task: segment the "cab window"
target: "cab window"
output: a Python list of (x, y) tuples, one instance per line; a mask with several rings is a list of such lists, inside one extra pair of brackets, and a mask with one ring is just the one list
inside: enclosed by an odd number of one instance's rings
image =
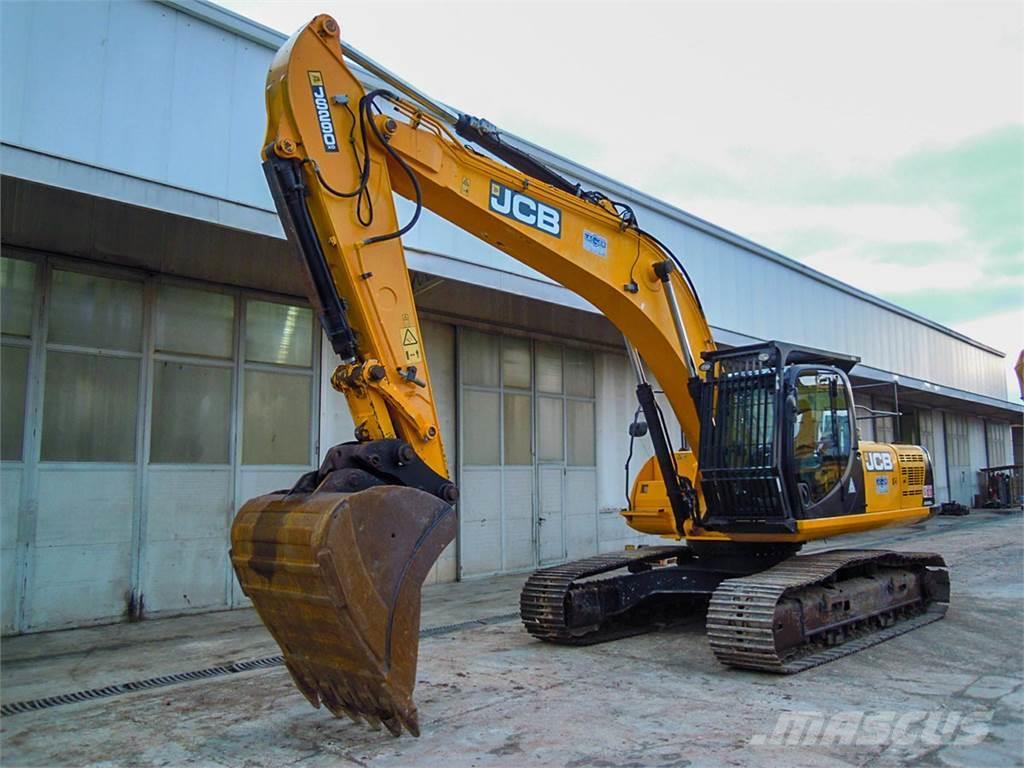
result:
[(851, 420), (844, 383), (836, 372), (812, 371), (800, 375), (796, 380), (792, 451), (798, 487), (804, 506), (815, 504), (826, 496), (841, 480), (849, 461), (851, 446)]

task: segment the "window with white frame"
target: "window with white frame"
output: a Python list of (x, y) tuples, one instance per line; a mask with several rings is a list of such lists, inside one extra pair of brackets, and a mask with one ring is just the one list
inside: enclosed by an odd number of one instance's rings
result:
[(988, 445), (988, 463), (990, 467), (1006, 466), (1010, 463), (1007, 451), (1007, 445), (1009, 441), (1009, 424), (1000, 422), (986, 422), (986, 429)]
[(229, 464), (231, 460), (231, 432), (235, 342), (235, 298), (232, 294), (163, 283), (156, 287), (153, 319), (154, 329), (154, 346), (150, 464)]
[(54, 268), (50, 274), (47, 326), (41, 452), (41, 461), (135, 463), (140, 376), (143, 353), (143, 285), (140, 281)]
[(534, 463), (592, 467), (596, 464), (594, 363), (592, 353), (553, 343), (485, 333), (465, 328), (460, 334), (462, 394), (463, 439), (461, 447), (462, 463), (467, 466), (528, 466)]
[(314, 369), (312, 312), (309, 308), (249, 298), (245, 306), (242, 465), (303, 465), (309, 463), (311, 455), (310, 435), (313, 410)]

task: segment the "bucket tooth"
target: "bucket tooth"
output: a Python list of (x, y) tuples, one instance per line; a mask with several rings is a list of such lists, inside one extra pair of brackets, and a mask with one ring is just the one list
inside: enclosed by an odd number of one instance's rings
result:
[(325, 706), (334, 716), (347, 716), (400, 735), (402, 728), (419, 736), (418, 714), (412, 698), (418, 654), (421, 585), (431, 567), (456, 534), (455, 509), (433, 495), (403, 486), (378, 486), (354, 493), (272, 494), (253, 499), (241, 508), (232, 527), (232, 562), (240, 584), (281, 649), (294, 683), (314, 707)]
[(394, 736), (400, 736), (402, 731), (402, 724), (400, 720), (397, 716), (387, 717), (382, 721), (385, 728)]
[(312, 679), (300, 673), (296, 669), (286, 658), (285, 664), (296, 686), (313, 707), (319, 708), (321, 704), (321, 700), (316, 682)]

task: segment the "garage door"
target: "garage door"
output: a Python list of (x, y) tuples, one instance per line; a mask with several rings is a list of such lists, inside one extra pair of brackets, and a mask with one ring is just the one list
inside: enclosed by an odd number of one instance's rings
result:
[(946, 414), (945, 419), (946, 450), (950, 483), (950, 495), (952, 500), (968, 506), (973, 506), (976, 482), (971, 465), (971, 457), (968, 422), (965, 416)]
[(464, 577), (523, 570), (591, 554), (597, 551), (594, 363), (592, 354), (569, 346), (461, 329), (459, 334), (460, 378), (460, 574)]
[(4, 316), (3, 413), (4, 550), (3, 599), (5, 632), (58, 628), (141, 615), (227, 607), (239, 602), (227, 556), (228, 527), (238, 505), (248, 497), (290, 484), (314, 464), (317, 342), (312, 311), (291, 301), (54, 258), (2, 259)]

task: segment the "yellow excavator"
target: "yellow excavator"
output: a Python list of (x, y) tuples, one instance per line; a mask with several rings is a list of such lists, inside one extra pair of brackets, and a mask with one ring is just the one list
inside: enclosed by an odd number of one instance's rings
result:
[[(422, 580), (456, 533), (456, 487), (446, 461), (402, 240), (426, 208), (585, 298), (621, 330), (636, 379), (639, 405), (629, 439), (649, 435), (655, 454), (637, 473), (623, 517), (632, 528), (676, 543), (600, 555), (538, 571), (527, 579), (521, 595), (521, 620), (532, 637), (560, 644), (588, 644), (642, 632), (706, 609), (706, 634), (717, 659), (730, 666), (781, 673), (798, 672), (942, 618), (949, 601), (949, 573), (938, 554), (837, 549), (798, 556), (804, 542), (925, 520), (934, 503), (931, 461), (922, 447), (860, 441), (848, 373), (858, 359), (780, 342), (718, 350), (683, 260), (641, 226), (631, 207), (569, 180), (506, 139), (494, 125), (436, 103), (343, 43), (337, 21), (323, 14), (291, 36), (273, 59), (266, 86), (268, 125), (262, 156), (271, 193), (327, 338), (340, 361), (330, 381), (345, 397), (356, 427), (353, 441), (329, 449), (319, 469), (301, 476), (292, 488), (251, 500), (239, 511), (231, 531), (232, 562), (240, 584), (282, 650), (288, 670), (310, 703), (393, 732), (420, 733), (412, 692), (415, 687)], [(693, 450), (675, 450), (652, 383), (657, 381)], [(382, 86), (366, 91), (345, 63), (347, 56)], [(415, 203), (410, 221), (398, 223), (393, 192)]]

